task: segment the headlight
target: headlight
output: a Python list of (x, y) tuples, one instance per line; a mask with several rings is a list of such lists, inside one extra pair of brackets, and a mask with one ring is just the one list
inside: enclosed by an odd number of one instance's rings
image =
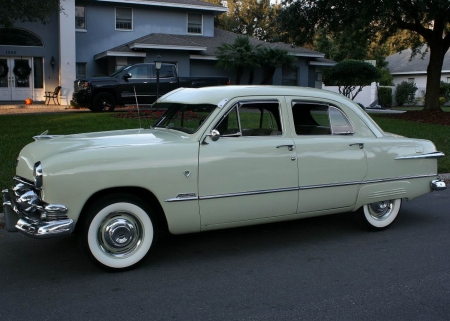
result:
[(43, 186), (43, 181), (42, 166), (40, 162), (36, 162), (38, 163), (35, 163), (33, 173), (34, 179), (34, 183), (35, 187), (37, 190), (41, 190)]

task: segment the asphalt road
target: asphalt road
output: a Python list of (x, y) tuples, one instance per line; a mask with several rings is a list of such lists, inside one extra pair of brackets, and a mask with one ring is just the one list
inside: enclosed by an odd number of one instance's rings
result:
[(140, 267), (124, 273), (108, 273), (99, 269), (86, 260), (79, 250), (75, 237), (49, 240), (34, 240), (21, 235), (0, 230), (0, 320), (265, 320), (450, 320), (450, 188), (442, 192), (435, 192), (405, 204), (395, 224), (385, 231), (373, 233), (362, 231), (349, 220), (349, 215), (339, 215), (252, 227), (178, 236), (164, 235)]

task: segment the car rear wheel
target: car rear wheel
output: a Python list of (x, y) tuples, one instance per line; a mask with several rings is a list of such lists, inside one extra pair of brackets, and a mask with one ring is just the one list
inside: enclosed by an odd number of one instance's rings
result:
[(91, 110), (95, 112), (110, 112), (114, 111), (116, 105), (116, 101), (114, 97), (111, 93), (106, 92), (102, 92), (97, 94), (94, 98), (91, 106)]
[(365, 205), (359, 210), (357, 214), (361, 222), (367, 229), (372, 230), (381, 230), (386, 228), (394, 222), (397, 217), (401, 207), (402, 199), (396, 199), (394, 200), (390, 200), (372, 203)]
[(154, 242), (154, 226), (151, 216), (151, 210), (137, 198), (133, 196), (120, 194), (106, 197), (99, 200), (92, 205), (85, 214), (81, 222), (79, 239), (82, 250), (95, 263), (106, 269), (113, 269), (117, 270), (129, 268), (133, 266), (142, 260), (148, 252)]

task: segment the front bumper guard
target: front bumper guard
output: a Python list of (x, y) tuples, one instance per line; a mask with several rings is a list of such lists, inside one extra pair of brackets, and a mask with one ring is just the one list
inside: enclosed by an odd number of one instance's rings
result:
[[(43, 239), (46, 238), (51, 238), (69, 235), (73, 232), (75, 225), (73, 219), (66, 219), (47, 221), (42, 220), (29, 217), (26, 213), (23, 213), (10, 197), (8, 189), (2, 190), (3, 198), (3, 209), (5, 217), (5, 227), (8, 232), (16, 232), (18, 231), (25, 235), (35, 238)], [(62, 205), (55, 205), (51, 204), (46, 206), (41, 214), (55, 213), (55, 209), (60, 209)]]
[(434, 191), (438, 191), (445, 190), (447, 188), (446, 183), (442, 180), (438, 179), (431, 181), (431, 189)]

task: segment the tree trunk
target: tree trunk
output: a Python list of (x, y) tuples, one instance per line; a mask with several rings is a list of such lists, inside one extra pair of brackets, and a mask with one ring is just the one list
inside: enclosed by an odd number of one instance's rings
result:
[(443, 48), (442, 38), (437, 40), (438, 41), (428, 42), (430, 53), (430, 60), (427, 69), (427, 74), (426, 95), (424, 111), (442, 111), (439, 101), (440, 86), (440, 82), (443, 63), (445, 52)]
[(255, 69), (251, 68), (249, 74), (249, 78), (248, 83), (249, 85), (253, 84), (254, 78), (254, 70)]
[(276, 70), (276, 67), (270, 66), (266, 66), (264, 69), (264, 76), (262, 82), (261, 80), (261, 85), (267, 85), (271, 81)]
[(240, 65), (236, 67), (236, 78), (235, 83), (236, 85), (240, 85), (241, 80), (242, 78), (243, 70), (243, 66), (240, 66)]

